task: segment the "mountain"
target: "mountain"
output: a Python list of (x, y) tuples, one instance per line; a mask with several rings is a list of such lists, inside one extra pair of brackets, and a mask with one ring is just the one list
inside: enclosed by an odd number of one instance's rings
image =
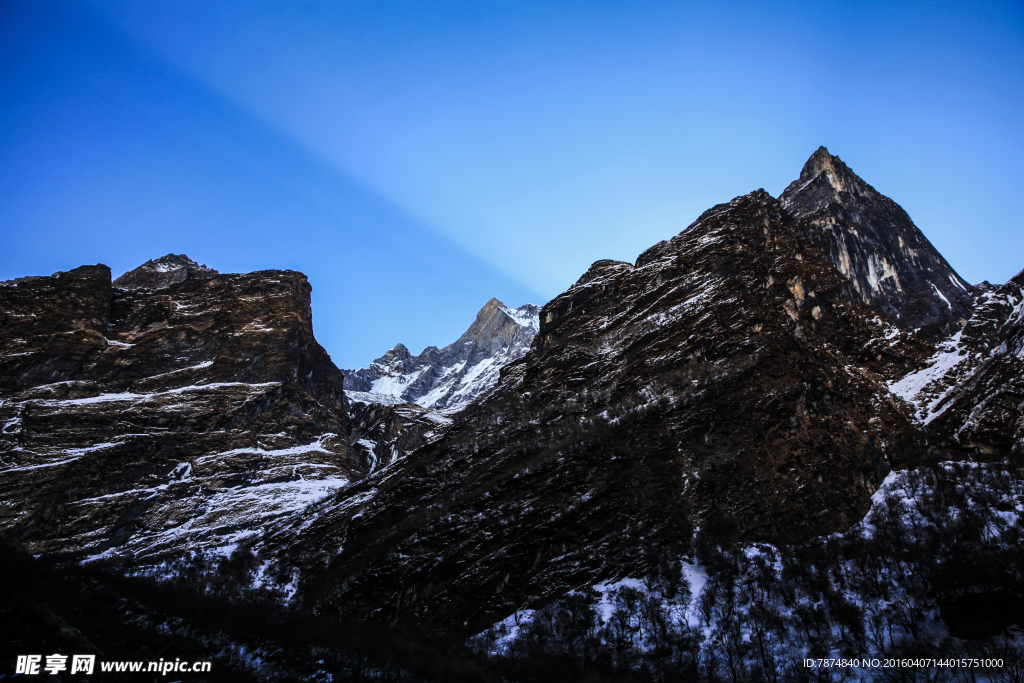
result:
[(538, 307), (528, 304), (512, 309), (493, 297), (480, 311), (472, 325), (457, 341), (441, 349), (428, 346), (419, 356), (413, 356), (404, 345), (399, 344), (365, 368), (344, 371), (345, 390), (377, 395), (363, 399), (381, 401), (380, 395), (398, 397), (403, 401), (429, 408), (459, 408), (465, 406), (492, 387), (497, 381), (501, 367), (521, 357), (528, 351), (538, 328)]
[(808, 237), (849, 280), (861, 299), (902, 330), (914, 332), (923, 339), (934, 342), (953, 334), (965, 324), (973, 305), (973, 288), (960, 278), (920, 231), (901, 207), (863, 181), (838, 158), (822, 146), (807, 161), (798, 179), (788, 186), (779, 198), (782, 205), (796, 220), (796, 229)]
[(709, 210), (681, 234), (646, 251), (633, 264), (599, 260), (571, 288), (542, 307), (538, 335), (528, 355), (502, 368), (499, 384), (482, 401), (459, 412), (443, 437), (323, 502), (315, 512), (286, 521), (270, 534), (263, 549), (281, 565), (301, 569), (303, 600), (318, 613), (393, 622), (410, 621), (431, 629), (462, 622), (473, 633), (516, 611), (542, 604), (574, 588), (626, 576), (644, 576), (687, 552), (694, 527), (711, 524), (730, 526), (746, 539), (796, 540), (847, 528), (865, 515), (873, 494), (891, 468), (909, 466), (925, 456), (919, 433), (904, 403), (890, 392), (886, 382), (921, 368), (934, 347), (881, 319), (778, 201), (760, 190)]
[(112, 281), (107, 266), (84, 266), (69, 272), (0, 283), (0, 425), (0, 524), (5, 535), (38, 553), (63, 553), (78, 558), (116, 562), (149, 562), (189, 551), (228, 547), (260, 531), (270, 520), (296, 511), (363, 476), (370, 464), (347, 444), (349, 421), (340, 372), (313, 337), (309, 282), (301, 273), (275, 270), (244, 274), (219, 274), (182, 256), (168, 255)]
[(892, 385), (893, 392), (914, 404), (916, 418), (927, 430), (931, 448), (939, 458), (949, 459), (1001, 457), (1024, 447), (1024, 270), (1004, 285), (996, 288), (984, 283), (974, 312), (961, 331), (941, 344), (924, 369), (901, 378)]
[[(900, 208), (821, 147), (778, 200), (761, 189), (709, 209), (685, 230), (627, 262), (601, 260), (541, 309), (489, 302), (459, 342), (412, 357), (401, 344), (369, 367), (342, 375), (313, 338), (306, 277), (286, 270), (227, 276), (174, 254), (151, 262), (113, 282), (105, 265), (0, 284), (0, 530), (33, 553), (152, 573), (234, 600), (260, 593), (284, 601), (299, 623), (401, 625), (407, 634), (485, 635), (496, 649), (522, 635), (519, 652), (557, 654), (535, 662), (549, 674), (495, 675), (494, 680), (548, 680), (582, 652), (605, 670), (660, 681), (690, 677), (787, 680), (807, 674), (798, 662), (846, 655), (1003, 657), (1004, 651), (952, 641), (1022, 623), (1024, 572), (1020, 550), (1024, 490), (1019, 459), (1024, 443), (1024, 271), (1003, 286), (964, 284)], [(221, 627), (153, 615), (151, 623), (199, 643)], [(282, 658), (282, 637), (234, 644), (250, 660)], [(346, 659), (313, 647), (318, 664), (335, 656), (337, 681), (376, 669)]]
[(218, 271), (199, 264), (184, 255), (177, 255), (169, 254), (158, 259), (148, 261), (137, 268), (124, 274), (113, 282), (113, 287), (120, 289), (163, 289), (186, 280), (204, 278), (217, 275)]

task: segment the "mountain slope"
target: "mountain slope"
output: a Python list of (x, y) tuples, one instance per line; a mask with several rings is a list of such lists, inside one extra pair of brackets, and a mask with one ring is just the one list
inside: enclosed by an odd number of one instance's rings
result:
[(309, 285), (303, 274), (287, 271), (265, 271), (243, 275), (220, 275), (181, 256), (167, 256), (119, 278), (115, 289), (106, 266), (85, 267), (48, 277), (30, 278), (0, 284), (4, 344), (2, 393), (0, 399), (0, 527), (6, 537), (25, 544), (35, 553), (52, 552), (122, 562), (230, 545), (259, 531), (270, 519), (297, 511), (364, 474), (368, 466), (346, 443), (348, 424), (341, 374), (313, 337)]
[(926, 340), (937, 341), (955, 333), (966, 322), (973, 304), (973, 288), (960, 278), (920, 231), (900, 206), (879, 193), (850, 170), (840, 159), (821, 147), (810, 157), (797, 180), (788, 186), (779, 198), (784, 208), (797, 219), (796, 227), (824, 252), (831, 261), (850, 281), (860, 297), (893, 324), (905, 331), (913, 331)]
[(407, 402), (430, 408), (456, 408), (464, 406), (489, 389), (497, 382), (501, 367), (523, 356), (529, 349), (538, 327), (538, 307), (528, 304), (512, 310), (493, 297), (481, 310), (468, 330), (455, 342), (441, 349), (429, 346), (418, 356), (413, 356), (401, 343), (365, 368), (345, 371), (345, 390), (398, 397)]
[(316, 512), (281, 525), (263, 548), (282, 566), (299, 566), (307, 578), (303, 598), (318, 611), (389, 621), (413, 620), (439, 626), (465, 622), (469, 631), (581, 585), (617, 576), (644, 576), (685, 551), (694, 523), (718, 519), (750, 538), (799, 538), (841, 529), (860, 519), (888, 470), (922, 455), (917, 430), (884, 382), (918, 368), (932, 348), (884, 322), (860, 302), (852, 285), (793, 224), (780, 203), (761, 190), (709, 210), (683, 233), (646, 251), (634, 264), (598, 261), (574, 286), (542, 308), (539, 334), (529, 354), (503, 369), (500, 383), (484, 401), (461, 412), (443, 438), (322, 503)]
[(1024, 270), (1004, 285), (990, 289), (979, 296), (976, 309), (962, 330), (938, 346), (939, 350), (922, 370), (907, 375), (891, 385), (893, 392), (915, 405), (917, 418), (927, 429), (932, 450), (945, 459), (1003, 456), (1024, 446)]

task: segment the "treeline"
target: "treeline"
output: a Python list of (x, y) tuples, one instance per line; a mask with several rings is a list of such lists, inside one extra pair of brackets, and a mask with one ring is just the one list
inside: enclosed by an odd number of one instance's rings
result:
[[(595, 591), (583, 589), (525, 616), (513, 639), (504, 626), (494, 629), (478, 641), (512, 670), (541, 656), (569, 662), (579, 671), (598, 668), (646, 681), (812, 681), (875, 680), (1024, 682), (1024, 536), (1020, 515), (1024, 505), (1024, 473), (1019, 456), (994, 464), (946, 463), (901, 473), (880, 492), (867, 519), (847, 532), (792, 545), (740, 544), (732, 521), (720, 516), (706, 521), (694, 540), (695, 560), (708, 571), (706, 584), (690, 599), (690, 588), (682, 577), (670, 578), (662, 570), (647, 578), (642, 589), (623, 587), (611, 594), (611, 615), (602, 619)], [(1001, 660), (1001, 667), (805, 667), (804, 658)]]
[[(267, 681), (369, 681), (405, 683), (452, 681), (456, 683), (501, 680), (487, 661), (460, 641), (362, 623), (342, 622), (287, 608), (252, 592), (239, 591), (233, 580), (248, 579), (246, 550), (222, 563), (210, 562), (206, 572), (196, 572), (182, 582), (123, 577), (109, 571), (48, 563), (34, 558), (10, 543), (0, 541), (0, 677), (13, 675), (18, 654), (97, 654), (99, 660), (155, 660), (212, 661), (210, 674), (179, 674), (184, 680), (238, 682)], [(152, 675), (97, 672), (89, 681), (151, 681)]]
[[(33, 558), (9, 543), (0, 544), (0, 675), (11, 675), (17, 654), (96, 654), (106, 660), (172, 659), (213, 661), (213, 671), (195, 681), (442, 681), (446, 682), (693, 681), (716, 683), (872, 680), (1024, 683), (1024, 644), (1019, 626), (1024, 624), (1024, 460), (1019, 455), (991, 464), (945, 463), (901, 473), (885, 485), (865, 521), (846, 532), (801, 543), (751, 544), (738, 540), (735, 523), (722, 513), (704, 521), (688, 551), (704, 584), (688, 580), (679, 556), (644, 552), (642, 580), (602, 596), (586, 586), (523, 616), (515, 633), (499, 627), (470, 643), (404, 629), (338, 621), (284, 606), (275, 590), (252, 589), (263, 562), (244, 546), (226, 559), (194, 554), (169, 565), (170, 580), (125, 576), (87, 567), (58, 565)], [(807, 668), (804, 658), (868, 659), (961, 658), (1002, 661), (1001, 667)], [(129, 674), (97, 674), (91, 681), (133, 681)]]

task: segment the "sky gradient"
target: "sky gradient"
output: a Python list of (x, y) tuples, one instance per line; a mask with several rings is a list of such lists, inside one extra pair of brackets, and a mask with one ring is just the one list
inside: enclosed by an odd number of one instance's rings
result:
[(681, 231), (706, 208), (761, 187), (777, 196), (818, 146), (824, 144), (870, 184), (902, 205), (954, 268), (969, 281), (1003, 282), (1024, 268), (1024, 235), (1017, 207), (1024, 178), (1024, 5), (1018, 3), (624, 3), (498, 2), (491, 3), (87, 1), (8, 0), (0, 12), (0, 280), (103, 262), (117, 275), (166, 253), (183, 253), (224, 273), (289, 267), (311, 278), (316, 336), (340, 367), (363, 366), (401, 340), (413, 351), (454, 341), (492, 295), (511, 305), (543, 303), (568, 287), (598, 258), (633, 260), (644, 249)]

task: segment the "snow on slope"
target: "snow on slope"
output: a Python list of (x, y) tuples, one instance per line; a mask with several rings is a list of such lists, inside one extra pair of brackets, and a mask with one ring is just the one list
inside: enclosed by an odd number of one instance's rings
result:
[(473, 324), (457, 341), (443, 348), (429, 347), (418, 356), (413, 356), (404, 345), (399, 344), (365, 368), (345, 371), (345, 388), (350, 400), (377, 403), (391, 403), (388, 397), (430, 408), (460, 409), (496, 384), (501, 368), (525, 355), (539, 328), (539, 307), (528, 304), (513, 309), (492, 298), (481, 310)]

